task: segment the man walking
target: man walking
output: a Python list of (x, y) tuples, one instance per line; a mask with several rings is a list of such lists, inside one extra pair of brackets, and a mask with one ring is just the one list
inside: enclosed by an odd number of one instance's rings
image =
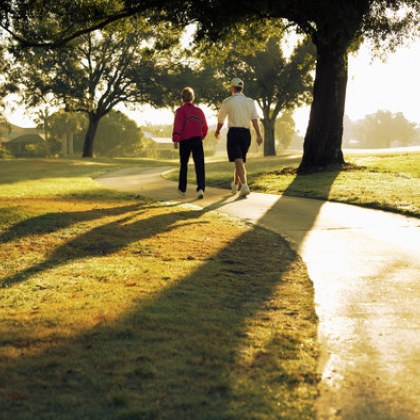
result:
[(254, 100), (243, 95), (244, 82), (238, 78), (234, 78), (231, 82), (231, 92), (232, 96), (225, 99), (222, 104), (218, 116), (218, 123), (215, 135), (217, 139), (220, 137), (220, 131), (227, 116), (228, 119), (227, 149), (229, 161), (235, 163), (234, 178), (231, 185), (233, 195), (239, 190), (239, 197), (246, 197), (250, 192), (247, 179), (245, 163), (247, 154), (251, 143), (251, 135), (250, 128), (252, 123), (257, 135), (256, 141), (259, 146), (263, 141), (259, 125), (259, 121)]

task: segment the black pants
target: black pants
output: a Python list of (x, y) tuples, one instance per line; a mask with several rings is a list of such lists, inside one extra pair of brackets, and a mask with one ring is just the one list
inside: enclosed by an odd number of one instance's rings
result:
[(179, 141), (180, 166), (179, 179), (179, 188), (182, 192), (186, 192), (187, 182), (188, 164), (191, 153), (192, 152), (195, 169), (197, 185), (197, 190), (205, 190), (205, 176), (204, 153), (202, 141), (200, 137), (197, 137), (186, 140)]

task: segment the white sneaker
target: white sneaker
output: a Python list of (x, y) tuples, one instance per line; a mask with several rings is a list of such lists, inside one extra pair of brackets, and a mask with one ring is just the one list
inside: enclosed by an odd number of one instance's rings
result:
[(236, 185), (233, 181), (231, 184), (231, 192), (234, 196), (238, 191), (238, 189), (239, 191), (241, 187), (239, 183), (237, 184)]
[(186, 192), (184, 192), (179, 189), (177, 190), (179, 195), (184, 196), (186, 196)]
[(245, 197), (250, 194), (250, 190), (248, 184), (244, 184), (244, 186), (243, 184), (240, 190), (239, 197)]
[(200, 188), (197, 192), (197, 198), (199, 199), (203, 199), (204, 197), (204, 191), (201, 189)]

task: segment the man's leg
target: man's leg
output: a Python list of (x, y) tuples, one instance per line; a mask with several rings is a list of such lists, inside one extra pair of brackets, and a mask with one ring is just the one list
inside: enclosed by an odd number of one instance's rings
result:
[(243, 159), (235, 159), (235, 181), (239, 181), (234, 183), (241, 183), (242, 185), (247, 184), (247, 180), (245, 162), (244, 164)]
[(233, 175), (233, 183), (237, 185), (240, 183), (240, 179), (237, 173), (236, 168), (236, 163), (235, 165), (235, 169)]
[(235, 169), (233, 175), (233, 180), (231, 184), (231, 190), (232, 194), (236, 194), (240, 188), (240, 180), (238, 175), (237, 174), (236, 170), (236, 166), (235, 164)]
[(236, 159), (235, 162), (235, 169), (238, 176), (240, 180), (241, 186), (239, 194), (239, 197), (245, 197), (250, 194), (250, 190), (247, 181), (246, 168), (243, 159)]

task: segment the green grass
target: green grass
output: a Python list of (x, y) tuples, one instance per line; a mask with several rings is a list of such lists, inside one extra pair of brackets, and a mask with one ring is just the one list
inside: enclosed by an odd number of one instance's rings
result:
[(78, 160), (44, 159), (18, 159), (0, 161), (0, 197), (58, 197), (62, 198), (69, 197), (94, 197), (106, 199), (116, 195), (109, 193), (92, 183), (92, 179), (104, 174), (121, 169), (137, 166), (172, 166), (173, 163), (156, 161), (145, 159), (90, 159)]
[(0, 284), (0, 418), (180, 418), (232, 419), (315, 418), (314, 404), (317, 394), (317, 351), (313, 288), (302, 262), (281, 237), (263, 229), (250, 226), (237, 220), (195, 208), (158, 203), (137, 196), (113, 192), (98, 187), (91, 177), (128, 166), (162, 164), (143, 161), (18, 160), (0, 162)]
[[(299, 157), (250, 158), (247, 166), (249, 184), (254, 191), (322, 199), (353, 204), (420, 217), (420, 152), (399, 152), (370, 155), (360, 154), (354, 154), (346, 156), (346, 161), (351, 165), (345, 170), (338, 172), (315, 173), (307, 175), (296, 175), (295, 171), (288, 169), (296, 169), (300, 161)], [(208, 185), (225, 188), (229, 188), (232, 177), (232, 164), (225, 162), (216, 162), (206, 164), (206, 175)], [(177, 179), (177, 171), (173, 172), (167, 176), (173, 179)]]

